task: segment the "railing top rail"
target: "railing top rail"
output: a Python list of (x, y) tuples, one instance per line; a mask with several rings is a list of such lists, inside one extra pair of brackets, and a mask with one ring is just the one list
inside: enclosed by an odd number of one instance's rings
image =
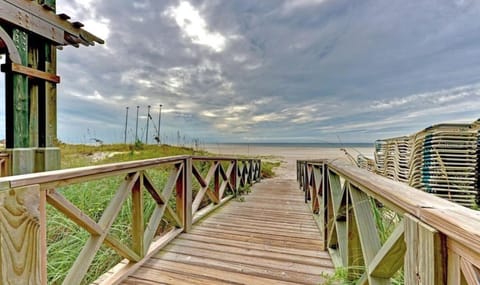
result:
[(166, 164), (172, 164), (180, 162), (185, 159), (190, 158), (190, 156), (184, 155), (165, 157), (141, 160), (101, 165), (50, 171), (38, 173), (34, 173), (14, 176), (0, 178), (0, 190), (7, 190), (11, 188), (21, 187), (38, 184), (48, 184), (54, 186), (65, 181), (73, 181), (82, 178), (87, 181), (89, 177), (93, 177), (112, 176), (116, 174), (127, 173), (149, 168), (157, 165)]
[(249, 158), (242, 157), (228, 156), (192, 156), (192, 159), (195, 160), (208, 160), (227, 161), (237, 160), (244, 161), (257, 161), (261, 159)]
[(480, 211), (476, 211), (456, 204), (428, 193), (418, 190), (407, 185), (372, 173), (358, 167), (337, 161), (327, 162), (328, 168), (345, 177), (349, 182), (368, 194), (385, 204), (392, 209), (402, 213), (408, 213), (414, 216), (451, 238), (468, 247), (478, 253), (480, 253)]
[(317, 159), (313, 160), (297, 160), (297, 162), (312, 164), (322, 164), (330, 161), (332, 160), (326, 159)]
[(54, 187), (64, 184), (70, 184), (79, 179), (83, 181), (89, 180), (89, 178), (96, 178), (131, 172), (149, 168), (157, 165), (178, 163), (185, 159), (190, 158), (194, 160), (215, 160), (219, 161), (246, 160), (251, 160), (255, 161), (256, 159), (225, 157), (193, 156), (182, 155), (165, 157), (141, 160), (93, 166), (58, 170), (6, 177), (0, 178), (0, 190), (7, 190), (11, 188), (21, 187), (38, 184), (46, 185)]

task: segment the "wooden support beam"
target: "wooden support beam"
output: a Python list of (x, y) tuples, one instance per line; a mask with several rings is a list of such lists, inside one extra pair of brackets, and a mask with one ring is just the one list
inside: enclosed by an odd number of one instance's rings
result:
[(404, 224), (402, 221), (395, 229), (371, 262), (369, 266), (368, 265), (369, 274), (374, 277), (386, 278), (390, 278), (403, 266), (404, 262), (404, 258), (406, 250), (406, 246), (404, 238)]
[[(377, 229), (370, 199), (367, 194), (366, 194), (355, 187), (349, 184), (349, 191), (352, 205), (355, 216), (355, 220), (358, 231), (358, 237), (360, 241), (363, 259), (367, 267), (367, 271), (369, 270), (368, 265), (370, 264), (381, 247), (380, 240), (377, 231)], [(390, 284), (389, 277), (387, 278), (374, 277), (367, 275), (368, 282), (370, 285), (379, 284)], [(350, 247), (349, 250), (353, 250)]]
[[(49, 10), (45, 9), (35, 1), (15, 0), (5, 0), (0, 2), (0, 18), (10, 23), (18, 26), (26, 30), (37, 34), (59, 45), (63, 45), (72, 44), (73, 40), (77, 40), (81, 43), (87, 45), (93, 45), (95, 42), (103, 44), (103, 40), (69, 22), (63, 17), (56, 15)], [(73, 38), (69, 42), (68, 38)]]
[(46, 72), (33, 68), (11, 62), (11, 66), (5, 65), (2, 66), (2, 71), (4, 72), (8, 70), (10, 70), (16, 73), (24, 75), (31, 78), (42, 79), (56, 84), (60, 83), (60, 77), (57, 75)]

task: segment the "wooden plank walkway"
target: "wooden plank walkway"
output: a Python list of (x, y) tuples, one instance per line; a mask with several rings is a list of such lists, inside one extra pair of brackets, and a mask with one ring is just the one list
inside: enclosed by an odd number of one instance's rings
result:
[(323, 241), (320, 233), (307, 206), (304, 202), (303, 193), (298, 188), (296, 181), (281, 179), (269, 179), (254, 185), (251, 193), (245, 196), (245, 202), (233, 200), (195, 225), (190, 233), (183, 233), (130, 276), (123, 284), (323, 284), (325, 274), (332, 274), (334, 270), (329, 254), (321, 249)]

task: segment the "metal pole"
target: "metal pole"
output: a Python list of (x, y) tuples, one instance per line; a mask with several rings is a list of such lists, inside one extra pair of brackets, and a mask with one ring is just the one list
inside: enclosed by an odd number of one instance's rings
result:
[(124, 144), (128, 143), (127, 142), (127, 131), (128, 117), (128, 113), (129, 107), (126, 107), (126, 115), (125, 124), (124, 139)]
[(146, 132), (146, 137), (145, 144), (148, 144), (148, 137), (149, 125), (149, 121), (151, 117), (150, 113), (150, 109), (151, 107), (152, 106), (148, 105), (147, 112), (147, 117)]
[(157, 135), (158, 141), (157, 141), (159, 145), (161, 142), (160, 135), (161, 119), (162, 104), (160, 104), (159, 107), (159, 111), (158, 126)]
[(138, 124), (139, 110), (139, 106), (137, 106), (136, 119), (135, 137), (135, 142), (136, 144), (139, 139), (138, 138)]

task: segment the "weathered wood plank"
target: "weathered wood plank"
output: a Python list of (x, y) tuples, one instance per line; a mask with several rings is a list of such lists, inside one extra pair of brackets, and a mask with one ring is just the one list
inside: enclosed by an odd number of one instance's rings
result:
[[(192, 284), (198, 280), (212, 280), (226, 284), (322, 284), (324, 280), (321, 274), (333, 274), (334, 270), (328, 253), (322, 250), (323, 246), (322, 236), (302, 199), (296, 199), (302, 195), (290, 181), (276, 180), (274, 179), (254, 186), (251, 193), (245, 197), (245, 202), (233, 201), (212, 213), (204, 220), (196, 224), (189, 233), (183, 233), (159, 254), (142, 266), (142, 274), (134, 273), (125, 285), (134, 281), (149, 282), (163, 272), (171, 273), (166, 277), (158, 278), (172, 284), (183, 284), (188, 276), (192, 276)], [(220, 169), (220, 178), (224, 179)], [(279, 202), (277, 197), (286, 204)], [(285, 211), (285, 205), (290, 208)], [(289, 201), (289, 197), (296, 197)]]
[(368, 269), (371, 276), (383, 278), (390, 278), (401, 268), (404, 263), (404, 258), (406, 250), (406, 247), (404, 235), (404, 223), (400, 223), (395, 229), (371, 262)]
[(39, 219), (41, 214), (39, 210), (40, 200), (40, 187), (38, 185), (22, 188), (12, 189), (8, 191), (0, 192), (0, 280), (0, 284), (41, 284), (42, 276), (40, 265), (42, 261), (40, 256), (41, 250), (40, 235), (45, 233), (40, 233)]
[(60, 83), (60, 78), (58, 75), (52, 74), (22, 65), (14, 63), (12, 63), (10, 69), (12, 71), (26, 76), (45, 80), (54, 83)]
[(165, 270), (186, 274), (196, 274), (204, 277), (213, 278), (227, 282), (239, 283), (253, 285), (278, 284), (280, 285), (287, 284), (291, 285), (299, 283), (277, 280), (263, 277), (253, 276), (246, 274), (235, 272), (230, 271), (226, 272), (224, 270), (216, 268), (201, 266), (203, 265), (197, 265), (189, 264), (167, 260), (156, 259), (152, 260), (151, 258), (145, 265), (145, 267), (154, 269), (159, 267)]
[(404, 215), (405, 231), (405, 242), (407, 246), (405, 257), (405, 284), (417, 284), (417, 282), (421, 282), (421, 284), (444, 284), (443, 268), (445, 267), (445, 262), (442, 258), (446, 255), (441, 251), (446, 247), (442, 243), (439, 233), (434, 229), (408, 214)]
[(328, 258), (328, 253), (323, 251), (319, 251), (311, 248), (303, 249), (299, 249), (282, 246), (274, 245), (268, 242), (264, 243), (253, 240), (242, 241), (242, 240), (225, 239), (221, 237), (213, 236), (207, 236), (192, 234), (183, 234), (178, 238), (193, 241), (198, 241), (204, 243), (213, 243), (217, 244), (237, 247), (241, 247), (249, 249), (265, 250), (270, 252), (281, 253), (285, 253), (291, 255), (297, 255), (301, 257), (310, 257), (322, 259)]
[(281, 248), (277, 248), (277, 251), (273, 248), (256, 247), (248, 243), (244, 244), (240, 243), (228, 244), (223, 244), (217, 240), (217, 241), (213, 238), (209, 240), (201, 241), (201, 239), (198, 241), (194, 239), (186, 239), (182, 236), (174, 240), (171, 244), (180, 247), (202, 249), (235, 254), (246, 256), (259, 257), (288, 262), (291, 264), (322, 266), (328, 268), (333, 266), (329, 256), (325, 252), (323, 257), (317, 256), (318, 257), (313, 257), (305, 255), (298, 255), (297, 250), (290, 253), (286, 252)]

